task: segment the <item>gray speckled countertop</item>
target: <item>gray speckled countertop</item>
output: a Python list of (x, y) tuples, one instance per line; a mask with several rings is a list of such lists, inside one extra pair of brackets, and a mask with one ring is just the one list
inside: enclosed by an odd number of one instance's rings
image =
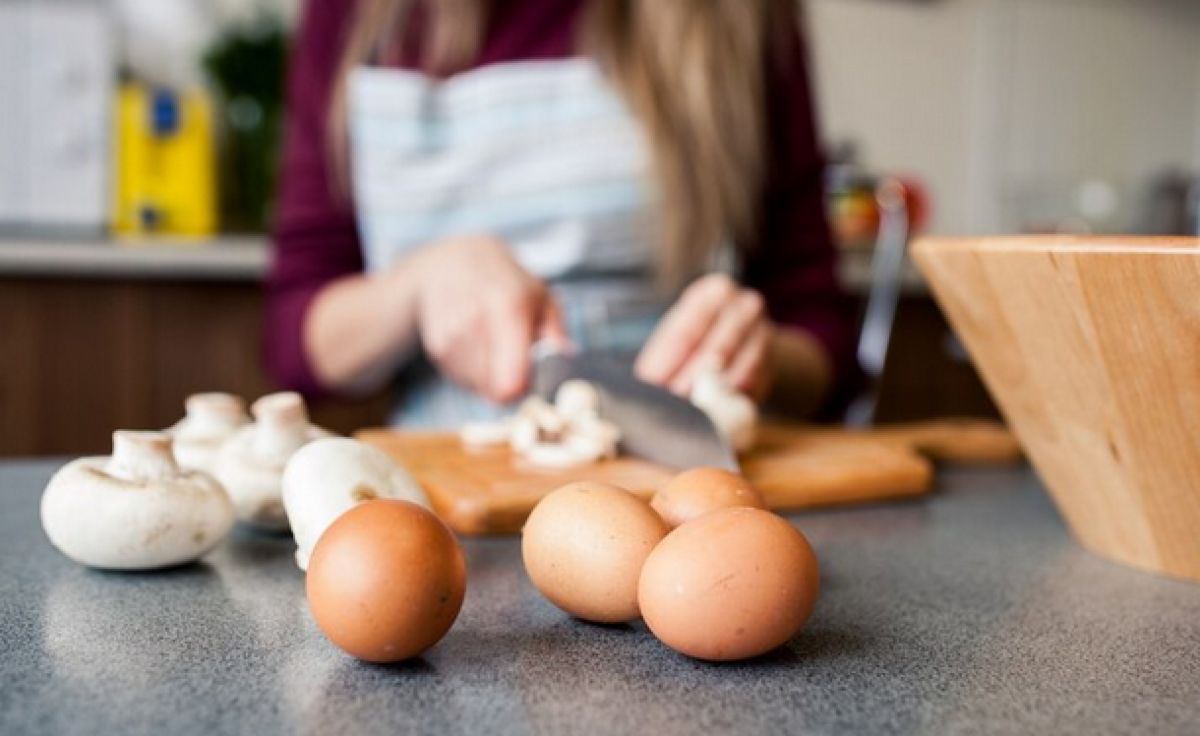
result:
[(306, 613), (301, 575), (293, 566), (290, 540), (237, 533), (202, 564), (154, 574), (113, 574), (85, 570), (55, 553), (41, 533), (36, 511), (39, 494), (55, 463), (0, 464), (0, 734), (158, 734), (555, 733), (746, 734), (771, 733), (1196, 733), (1200, 725), (1200, 586), (1157, 578), (1094, 558), (1071, 542), (1049, 501), (1028, 471), (949, 471), (938, 494), (924, 500), (795, 516), (815, 544), (823, 565), (823, 593), (810, 624), (788, 647), (756, 661), (718, 666), (690, 661), (663, 648), (641, 627), (597, 627), (570, 620), (536, 595), (524, 577), (515, 538), (467, 539), (470, 585), (462, 616), (447, 637), (418, 662), (379, 667), (351, 660), (325, 642)]

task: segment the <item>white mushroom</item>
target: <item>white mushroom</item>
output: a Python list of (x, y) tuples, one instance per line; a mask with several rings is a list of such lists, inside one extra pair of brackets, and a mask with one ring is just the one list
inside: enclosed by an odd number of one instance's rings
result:
[(516, 416), (512, 422), (509, 443), (514, 452), (523, 453), (539, 442), (540, 429), (535, 419), (527, 416)]
[(288, 529), (288, 521), (282, 504), (281, 479), (286, 463), (297, 450), (312, 440), (330, 436), (329, 432), (310, 424), (302, 397), (295, 393), (284, 392), (263, 396), (251, 406), (256, 422), (241, 428), (224, 443), (218, 455), (216, 471), (217, 478), (225, 487), (233, 501), (238, 519), (264, 529), (282, 531)]
[(567, 422), (566, 417), (559, 412), (555, 405), (547, 402), (543, 399), (535, 396), (527, 399), (522, 403), (518, 411), (518, 417), (531, 419), (542, 433), (557, 434), (565, 430)]
[(409, 501), (431, 508), (427, 496), (409, 473), (384, 452), (358, 441), (347, 438), (326, 438), (314, 441), (297, 451), (288, 462), (282, 478), (282, 498), (293, 535), (297, 544), (296, 561), (301, 570), (306, 570), (310, 553), (323, 531), (343, 513), (361, 502), (376, 499), (397, 499)]
[(528, 397), (510, 419), (492, 423), (469, 423), (460, 429), (460, 439), (469, 447), (494, 446), (506, 441), (517, 455), (533, 465), (551, 468), (566, 468), (595, 462), (601, 459), (615, 457), (620, 436), (617, 427), (599, 417), (599, 395), (595, 387), (586, 381), (575, 379), (564, 382), (558, 389), (553, 404), (537, 396)]
[(599, 407), (599, 394), (596, 388), (589, 382), (578, 379), (572, 379), (562, 383), (558, 388), (555, 395), (554, 407), (560, 415), (568, 420), (585, 417), (594, 417), (598, 415)]
[(509, 418), (496, 421), (485, 421), (469, 422), (463, 425), (459, 432), (461, 441), (469, 447), (478, 448), (491, 447), (506, 444), (512, 434), (513, 420)]
[(751, 399), (727, 384), (718, 366), (704, 366), (694, 377), (690, 401), (709, 416), (715, 427), (737, 452), (745, 452), (755, 443), (759, 409)]
[(112, 456), (81, 458), (66, 465), (52, 477), (41, 499), (41, 522), (52, 544), (70, 558), (88, 566), (110, 569), (137, 570), (166, 567), (196, 560), (219, 544), (234, 524), (234, 511), (229, 498), (215, 479), (205, 473), (180, 469), (172, 453), (172, 438), (164, 432), (115, 431)]
[(729, 386), (722, 374), (719, 365), (708, 363), (699, 368), (694, 377), (689, 399), (695, 404), (717, 402), (733, 391)]
[(510, 446), (520, 454), (526, 454), (535, 446), (541, 443), (559, 443), (569, 425), (553, 405), (536, 396), (525, 399), (510, 425)]
[(619, 429), (612, 423), (593, 415), (579, 418), (571, 424), (571, 430), (567, 438), (567, 442), (578, 447), (586, 447), (596, 454), (597, 458), (611, 458), (616, 456), (621, 435)]
[(185, 401), (185, 417), (167, 430), (174, 438), (174, 453), (177, 461), (181, 467), (215, 474), (216, 461), (221, 445), (241, 427), (250, 422), (242, 398), (226, 393), (210, 392), (190, 395)]
[(514, 420), (510, 440), (511, 446), (522, 458), (534, 465), (551, 468), (563, 468), (587, 464), (615, 456), (620, 435), (616, 426), (600, 418), (597, 413), (599, 403), (597, 390), (590, 384), (580, 380), (571, 380), (560, 385), (553, 406), (538, 398), (528, 399)]

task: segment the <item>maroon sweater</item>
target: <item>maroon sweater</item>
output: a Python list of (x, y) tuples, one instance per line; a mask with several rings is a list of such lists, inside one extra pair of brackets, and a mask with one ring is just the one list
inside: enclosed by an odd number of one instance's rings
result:
[[(288, 84), (288, 109), (274, 237), (274, 254), (269, 274), (264, 346), (268, 369), (279, 384), (311, 394), (323, 391), (307, 360), (302, 338), (304, 317), (316, 294), (332, 280), (364, 270), (352, 204), (335, 195), (327, 158), (327, 117), (334, 77), (355, 4), (349, 0), (308, 0), (292, 56)], [(853, 311), (835, 278), (835, 255), (824, 214), (822, 191), (822, 161), (818, 151), (803, 49), (797, 33), (782, 35), (772, 54), (768, 80), (770, 171), (764, 202), (761, 241), (741, 265), (744, 282), (762, 293), (776, 323), (808, 332), (823, 345), (834, 362), (843, 390), (855, 372)], [(584, 0), (496, 0), (477, 66), (507, 61), (564, 58), (576, 54), (575, 30)]]

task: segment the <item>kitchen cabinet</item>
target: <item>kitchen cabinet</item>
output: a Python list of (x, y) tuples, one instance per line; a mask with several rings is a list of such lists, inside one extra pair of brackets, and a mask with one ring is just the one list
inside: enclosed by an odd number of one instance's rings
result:
[[(114, 428), (148, 429), (169, 426), (182, 415), (185, 396), (203, 390), (227, 390), (251, 399), (273, 389), (261, 366), (259, 342), (262, 295), (259, 280), (266, 261), (261, 242), (237, 243), (201, 251), (178, 246), (113, 249), (105, 245), (71, 245), (52, 243), (0, 248), (0, 456), (107, 452)], [(312, 410), (316, 422), (341, 433), (384, 421), (388, 397), (381, 395), (358, 401), (319, 401)]]

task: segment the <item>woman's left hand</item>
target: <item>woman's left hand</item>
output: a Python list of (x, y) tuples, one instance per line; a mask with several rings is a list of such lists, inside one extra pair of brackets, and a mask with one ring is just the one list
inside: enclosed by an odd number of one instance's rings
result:
[(770, 389), (772, 368), (770, 356), (775, 329), (767, 314), (763, 297), (755, 290), (743, 288), (725, 274), (709, 274), (694, 281), (665, 315), (641, 351), (635, 364), (635, 373), (643, 380), (668, 387), (674, 392), (685, 395), (690, 392), (693, 378), (698, 368), (711, 363), (719, 365), (729, 383), (760, 402)]

